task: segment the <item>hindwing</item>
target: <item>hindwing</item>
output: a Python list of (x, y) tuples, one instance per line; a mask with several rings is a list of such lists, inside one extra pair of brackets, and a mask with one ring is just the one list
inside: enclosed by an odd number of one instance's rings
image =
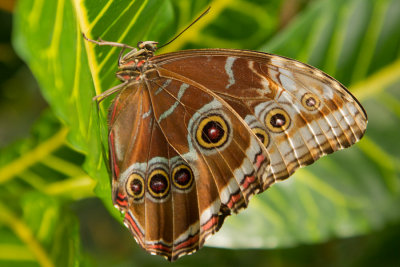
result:
[[(247, 206), (249, 197), (272, 182), (265, 180), (269, 164), (267, 152), (264, 146), (251, 131), (245, 122), (224, 100), (192, 81), (177, 76), (167, 78), (155, 72), (148, 73), (145, 81), (126, 88), (116, 99), (111, 111), (110, 132), (110, 147), (113, 166), (113, 193), (114, 203), (125, 212), (125, 222), (139, 243), (147, 250), (173, 260), (182, 255), (195, 251), (202, 246), (207, 236), (218, 230), (226, 216)], [(129, 99), (126, 103), (122, 99)]]

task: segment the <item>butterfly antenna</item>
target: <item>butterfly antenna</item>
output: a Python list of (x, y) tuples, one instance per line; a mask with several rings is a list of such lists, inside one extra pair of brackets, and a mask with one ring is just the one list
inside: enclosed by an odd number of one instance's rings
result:
[(171, 40), (164, 44), (158, 47), (157, 49), (159, 49), (171, 43), (175, 40), (180, 36), (188, 29), (198, 21), (205, 15), (208, 13), (211, 7), (211, 6), (209, 7), (198, 17), (188, 26), (177, 35)]

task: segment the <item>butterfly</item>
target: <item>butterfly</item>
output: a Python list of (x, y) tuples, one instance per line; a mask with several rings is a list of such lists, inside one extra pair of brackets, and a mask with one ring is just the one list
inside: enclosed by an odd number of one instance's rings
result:
[[(287, 178), (297, 169), (312, 163), (322, 156), (350, 146), (362, 138), (367, 127), (367, 114), (356, 98), (340, 83), (320, 70), (295, 60), (276, 55), (254, 51), (227, 49), (205, 49), (180, 51), (154, 56), (158, 42), (148, 41), (138, 43), (137, 48), (122, 44), (100, 40), (85, 39), (100, 45), (122, 47), (118, 63), (117, 77), (121, 80), (120, 84), (95, 97), (98, 101), (118, 91), (109, 111), (109, 155), (112, 177), (112, 196), (115, 206), (124, 213), (124, 222), (140, 246), (152, 254), (160, 255), (172, 261), (184, 255), (193, 253), (202, 247), (206, 239), (220, 229), (226, 216), (246, 208), (252, 195), (263, 192), (276, 182)], [(123, 51), (128, 48), (129, 52), (123, 55)]]

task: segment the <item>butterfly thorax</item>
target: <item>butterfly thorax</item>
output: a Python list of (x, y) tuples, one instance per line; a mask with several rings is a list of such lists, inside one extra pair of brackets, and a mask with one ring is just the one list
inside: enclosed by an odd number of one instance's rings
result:
[(143, 73), (148, 69), (153, 67), (148, 59), (154, 56), (154, 52), (156, 51), (158, 43), (153, 41), (147, 41), (143, 42), (138, 42), (137, 49), (135, 48), (130, 51), (121, 58), (119, 62), (119, 69), (116, 74), (117, 78), (124, 82), (130, 80), (138, 80)]

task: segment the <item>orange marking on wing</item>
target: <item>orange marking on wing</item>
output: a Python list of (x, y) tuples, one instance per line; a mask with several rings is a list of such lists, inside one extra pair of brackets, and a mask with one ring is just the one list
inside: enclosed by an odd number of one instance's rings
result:
[(261, 165), (265, 158), (263, 154), (260, 154), (256, 156), (256, 167), (259, 168), (260, 168)]
[(251, 183), (252, 184), (255, 180), (255, 176), (254, 175), (252, 176), (246, 176), (244, 180), (243, 185), (242, 185), (244, 189), (247, 189)]
[(183, 248), (188, 247), (193, 244), (197, 242), (198, 242), (199, 238), (199, 236), (197, 233), (196, 235), (189, 238), (185, 241), (174, 247), (177, 249), (179, 249)]
[(133, 231), (140, 237), (141, 240), (143, 238), (143, 234), (142, 233), (133, 219), (130, 215), (128, 211), (126, 214), (125, 212), (125, 219), (129, 221), (129, 223), (132, 227)]
[(110, 137), (111, 151), (112, 165), (113, 165), (114, 173), (115, 177), (119, 177), (119, 175), (120, 171), (115, 158), (115, 152), (114, 139), (114, 135), (112, 131), (110, 133)]
[(233, 207), (234, 203), (235, 203), (239, 200), (240, 200), (241, 197), (240, 192), (236, 194), (232, 196), (231, 196), (230, 200), (227, 205), (230, 209)]
[(216, 216), (212, 216), (209, 221), (206, 222), (202, 227), (203, 231), (207, 231), (213, 227), (214, 225), (218, 223), (218, 217)]
[(112, 113), (110, 119), (110, 124), (114, 124), (113, 123), (115, 116), (118, 104), (118, 99), (116, 99), (114, 104), (113, 107)]
[(126, 199), (126, 196), (120, 193), (118, 193), (117, 198), (116, 200), (119, 205), (123, 207), (126, 207), (128, 203)]
[(151, 244), (148, 248), (159, 250), (162, 250), (167, 252), (171, 252), (171, 247), (169, 247), (160, 243), (152, 245)]

